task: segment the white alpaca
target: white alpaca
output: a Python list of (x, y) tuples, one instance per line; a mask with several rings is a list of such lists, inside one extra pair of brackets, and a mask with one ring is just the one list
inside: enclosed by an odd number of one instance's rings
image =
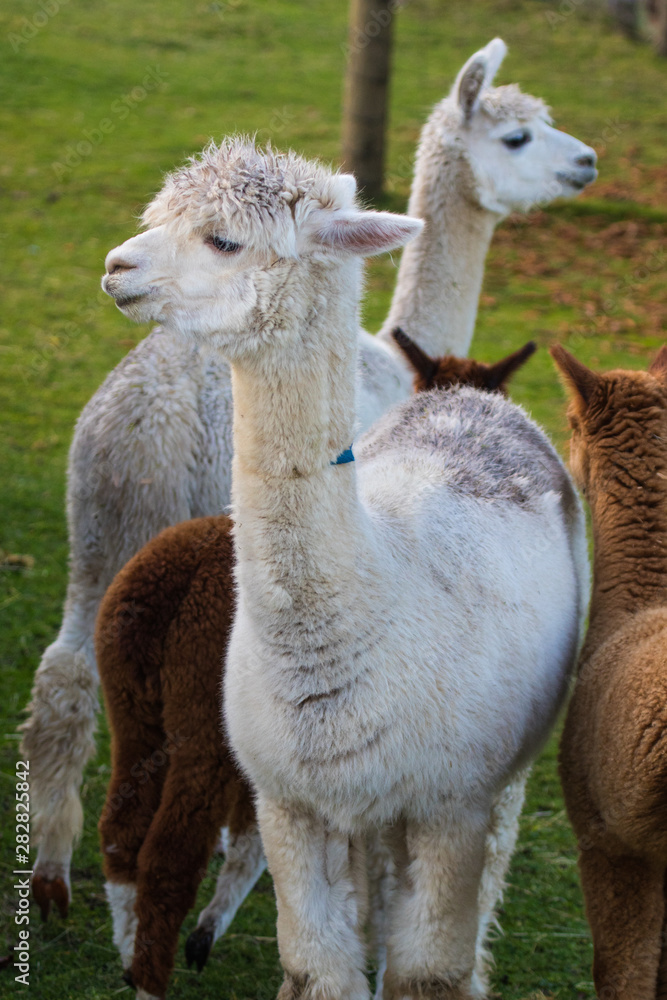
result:
[[(56, 640), (44, 653), (33, 687), (30, 717), (24, 727), (23, 749), (31, 760), (33, 833), (39, 847), (33, 888), (46, 913), (53, 897), (66, 912), (72, 844), (81, 827), (80, 786), (84, 764), (92, 752), (98, 682), (91, 637), (99, 603), (113, 576), (142, 545), (166, 526), (188, 518), (218, 513), (229, 504), (231, 473), (231, 390), (228, 365), (207, 347), (176, 338), (170, 332), (154, 331), (117, 366), (84, 409), (78, 421), (70, 453), (68, 477), (68, 519), (71, 550), (70, 576), (62, 628)], [(449, 96), (437, 106), (423, 131), (411, 200), (414, 213), (426, 217), (428, 226), (403, 257), (387, 332), (397, 316), (410, 334), (428, 353), (468, 352), (484, 261), (495, 224), (507, 213), (562, 194), (570, 195), (595, 177), (593, 149), (549, 126), (545, 105), (512, 87), (490, 87), (506, 49), (498, 38), (466, 62)], [(362, 331), (358, 425), (363, 430), (392, 404), (411, 394), (412, 373), (389, 339), (372, 338)], [(418, 312), (408, 312), (411, 294), (419, 302)]]
[(390, 311), (379, 336), (390, 342), (390, 331), (399, 325), (429, 354), (466, 356), (473, 336), (485, 261), (495, 227), (510, 211), (528, 211), (533, 205), (572, 195), (593, 181), (597, 175), (595, 150), (551, 127), (547, 108), (541, 100), (522, 93), (516, 85), (489, 87), (507, 50), (500, 39), (495, 39), (462, 68), (450, 96), (436, 105), (420, 136), (408, 213), (427, 222), (422, 234), (405, 248)]
[(485, 992), (474, 973), (478, 936), (489, 915), (479, 910), (494, 804), (542, 743), (564, 698), (582, 627), (588, 591), (584, 519), (576, 493), (552, 445), (520, 409), (507, 401), (467, 388), (419, 394), (390, 411), (355, 447), (358, 462), (336, 463), (354, 436), (361, 256), (398, 246), (421, 230), (417, 220), (356, 209), (353, 180), (291, 155), (262, 154), (240, 140), (230, 140), (171, 176), (143, 217), (149, 229), (108, 254), (103, 286), (127, 315), (139, 321), (154, 320), (211, 345), (231, 362), (234, 404), (233, 490), (238, 602), (226, 669), (225, 705), (228, 730), (239, 759), (256, 787), (261, 833), (278, 901), (278, 938), (285, 979), (280, 997), (363, 1000), (368, 996), (362, 928), (366, 916), (363, 841), (378, 828), (392, 848), (397, 884), (392, 894), (384, 996), (462, 1000)]

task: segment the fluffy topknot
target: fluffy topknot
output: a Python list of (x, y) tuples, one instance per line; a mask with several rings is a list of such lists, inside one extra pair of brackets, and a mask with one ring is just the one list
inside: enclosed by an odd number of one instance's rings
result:
[(480, 109), (492, 119), (498, 122), (515, 119), (522, 123), (526, 123), (538, 117), (546, 121), (551, 122), (550, 108), (541, 99), (528, 94), (523, 93), (518, 85), (514, 83), (484, 90), (480, 98)]
[(149, 229), (164, 224), (182, 231), (214, 232), (247, 245), (266, 244), (267, 237), (273, 244), (293, 240), (294, 229), (314, 208), (351, 208), (354, 204), (354, 190), (349, 182), (320, 163), (306, 160), (291, 151), (284, 153), (274, 151), (270, 146), (259, 148), (248, 136), (235, 136), (224, 139), (219, 146), (212, 142), (199, 154), (191, 157), (181, 169), (167, 175), (163, 187), (143, 213), (142, 224)]
[[(478, 112), (486, 115), (495, 122), (514, 121), (525, 124), (538, 117), (551, 123), (550, 109), (541, 99), (522, 92), (518, 84), (509, 84), (497, 87), (490, 87), (481, 92)], [(453, 133), (464, 126), (464, 116), (456, 96), (453, 92), (436, 105), (425, 128), (436, 128)]]

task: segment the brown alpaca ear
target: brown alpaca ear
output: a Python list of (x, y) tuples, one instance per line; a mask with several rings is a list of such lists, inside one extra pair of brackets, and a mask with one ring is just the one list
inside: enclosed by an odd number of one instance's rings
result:
[(425, 353), (401, 328), (397, 327), (390, 334), (401, 350), (421, 381), (430, 386), (438, 370), (438, 364)]
[(560, 373), (567, 388), (580, 399), (580, 401), (587, 405), (598, 383), (599, 376), (580, 362), (561, 345), (553, 345), (550, 349), (550, 353)]
[(663, 345), (648, 369), (649, 373), (655, 376), (663, 379), (667, 378), (667, 345)]
[(490, 391), (499, 390), (504, 391), (506, 384), (512, 376), (528, 359), (537, 349), (535, 342), (531, 341), (515, 352), (498, 362), (489, 366), (485, 378), (487, 387)]

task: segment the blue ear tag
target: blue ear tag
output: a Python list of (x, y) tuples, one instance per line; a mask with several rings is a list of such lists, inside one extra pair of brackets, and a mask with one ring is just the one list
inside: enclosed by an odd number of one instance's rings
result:
[(337, 456), (336, 460), (329, 463), (332, 465), (341, 465), (346, 464), (355, 460), (352, 450), (351, 446)]

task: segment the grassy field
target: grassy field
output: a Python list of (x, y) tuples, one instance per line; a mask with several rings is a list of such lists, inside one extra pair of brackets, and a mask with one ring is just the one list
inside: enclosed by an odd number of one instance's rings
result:
[[(105, 253), (133, 233), (137, 212), (159, 185), (161, 174), (210, 138), (240, 129), (334, 162), (338, 156), (346, 3), (327, 0), (309, 4), (276, 0), (100, 2), (19, 0), (0, 9), (2, 163), (0, 378), (2, 493), (0, 552), (1, 671), (0, 854), (0, 957), (15, 942), (13, 869), (13, 777), (18, 744), (15, 734), (41, 652), (58, 629), (65, 586), (67, 550), (64, 507), (66, 453), (77, 414), (111, 367), (148, 331), (129, 324), (98, 289)], [(551, 103), (557, 124), (595, 146), (600, 156), (600, 181), (583, 199), (505, 223), (495, 238), (488, 267), (473, 353), (492, 360), (534, 337), (542, 348), (517, 378), (514, 395), (564, 445), (563, 395), (544, 347), (559, 339), (592, 365), (642, 367), (663, 340), (667, 317), (667, 173), (665, 151), (667, 65), (646, 46), (627, 42), (582, 5), (534, 0), (473, 0), (466, 4), (411, 0), (397, 18), (386, 204), (400, 211), (407, 201), (414, 144), (430, 105), (447, 91), (463, 59), (498, 33), (511, 47), (500, 81), (516, 80)], [(535, 768), (501, 918), (504, 934), (494, 943), (496, 992), (505, 1000), (592, 997), (590, 946), (577, 879), (574, 842), (563, 812), (552, 739)], [(85, 831), (73, 867), (74, 901), (68, 921), (31, 922), (31, 997), (46, 1000), (133, 995), (121, 982), (102, 885), (95, 826), (108, 778), (108, 736), (101, 718), (99, 748), (84, 777)], [(272, 998), (279, 983), (272, 888), (266, 875), (200, 976), (186, 970), (180, 956), (170, 995), (176, 1000), (210, 997)], [(396, 265), (387, 256), (370, 267), (365, 315), (369, 329), (377, 329), (387, 311)], [(0, 970), (0, 1000), (19, 993), (11, 970)], [(215, 866), (199, 895), (209, 898)]]

